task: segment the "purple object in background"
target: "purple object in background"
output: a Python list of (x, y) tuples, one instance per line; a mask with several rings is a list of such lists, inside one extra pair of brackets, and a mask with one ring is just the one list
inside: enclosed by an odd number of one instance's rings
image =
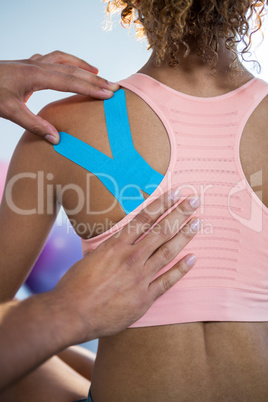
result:
[(29, 276), (26, 281), (27, 285), (33, 293), (39, 293), (48, 291), (54, 288), (55, 286), (61, 278), (75, 262), (82, 258), (81, 240), (79, 236), (75, 233), (73, 229), (69, 227), (67, 232), (66, 223), (59, 227), (55, 224), (52, 229), (45, 245)]
[[(67, 233), (66, 223), (61, 227), (55, 224), (39, 257), (35, 265), (26, 282), (28, 287), (24, 286), (20, 289), (23, 297), (18, 299), (22, 299), (30, 296), (31, 295), (30, 291), (34, 293), (39, 293), (52, 289), (69, 268), (77, 261), (82, 258), (81, 240), (71, 227), (68, 228), (69, 233)], [(8, 162), (0, 161), (0, 202), (5, 183), (5, 180), (8, 168)], [(96, 353), (98, 346), (98, 340), (94, 340), (81, 345), (84, 347)]]
[[(27, 280), (26, 283), (30, 290), (34, 293), (40, 293), (53, 289), (57, 283), (61, 278), (73, 264), (82, 258), (81, 240), (69, 224), (67, 229), (67, 227), (66, 223), (60, 226), (54, 225), (50, 233), (46, 243)], [(9, 163), (0, 161), (0, 202), (4, 188), (5, 181)]]

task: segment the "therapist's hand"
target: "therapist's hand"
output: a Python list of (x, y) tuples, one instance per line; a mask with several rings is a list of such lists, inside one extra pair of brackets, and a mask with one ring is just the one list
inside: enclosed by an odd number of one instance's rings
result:
[[(195, 212), (197, 207), (191, 206), (189, 197), (176, 205), (176, 196), (170, 199), (169, 194), (164, 194), (149, 205), (128, 224), (115, 235), (109, 238), (81, 260), (71, 267), (52, 292), (54, 302), (49, 304), (57, 305), (57, 309), (63, 311), (60, 322), (63, 336), (69, 336), (67, 343), (71, 344), (84, 342), (92, 339), (117, 333), (129, 326), (141, 317), (158, 297), (162, 295), (184, 276), (196, 262), (196, 258), (192, 259), (188, 266), (187, 258), (194, 255), (186, 254), (182, 259), (173, 261), (173, 267), (154, 280), (154, 276), (176, 257), (198, 232), (198, 226), (193, 230), (190, 226), (196, 218), (189, 221), (189, 217)], [(151, 229), (153, 225), (175, 203), (176, 207)], [(150, 228), (151, 230), (141, 239), (140, 238)], [(183, 225), (181, 231), (177, 230)]]
[(26, 60), (8, 61), (0, 61), (0, 117), (10, 120), (27, 130), (33, 133), (44, 137), (49, 141), (53, 143), (58, 143), (59, 139), (59, 134), (55, 127), (45, 120), (31, 112), (25, 104), (33, 92), (45, 89), (51, 89), (59, 91), (76, 93), (101, 99), (108, 99), (113, 95), (113, 91), (120, 89), (118, 84), (110, 85), (106, 80), (98, 76), (98, 69), (90, 65), (77, 57), (58, 51), (43, 56), (37, 54)]
[[(49, 358), (69, 346), (96, 338), (115, 334), (126, 328), (142, 316), (157, 298), (162, 295), (187, 273), (194, 264), (194, 259), (188, 266), (187, 259), (191, 254), (184, 253), (184, 257), (174, 259), (192, 239), (198, 231), (198, 226), (193, 231), (189, 226), (194, 220), (192, 216), (198, 206), (190, 206), (189, 197), (179, 203), (176, 194), (165, 194), (150, 204), (127, 225), (70, 268), (54, 289), (49, 292), (38, 294), (20, 302), (14, 301), (0, 305), (0, 391), (31, 371)], [(171, 267), (157, 278), (154, 277), (169, 261)], [(162, 216), (170, 207), (174, 208), (164, 218)], [(154, 226), (159, 217), (163, 219)], [(177, 305), (178, 309), (184, 307)]]

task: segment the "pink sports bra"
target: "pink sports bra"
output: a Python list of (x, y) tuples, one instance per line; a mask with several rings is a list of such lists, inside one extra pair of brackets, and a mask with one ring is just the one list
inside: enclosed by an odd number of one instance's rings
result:
[[(159, 187), (139, 206), (109, 230), (91, 239), (82, 240), (83, 255), (88, 253), (130, 221), (141, 209), (168, 188), (168, 181), (172, 178), (172, 185), (181, 188), (182, 200), (191, 194), (198, 194), (201, 199), (201, 205), (195, 213), (202, 219), (202, 227), (196, 236), (175, 259), (173, 263), (189, 253), (193, 253), (199, 258), (194, 268), (174, 286), (154, 303), (144, 316), (129, 327), (139, 327), (203, 321), (268, 321), (268, 210), (254, 192), (247, 181), (242, 169), (239, 156), (239, 144), (242, 133), (248, 119), (255, 109), (268, 94), (268, 83), (256, 77), (234, 91), (216, 97), (202, 98), (188, 95), (177, 91), (144, 74), (136, 73), (118, 82), (123, 87), (131, 90), (146, 102), (161, 120), (168, 134), (171, 147), (171, 155), (168, 169)], [(168, 264), (155, 277), (169, 269), (172, 264)]]

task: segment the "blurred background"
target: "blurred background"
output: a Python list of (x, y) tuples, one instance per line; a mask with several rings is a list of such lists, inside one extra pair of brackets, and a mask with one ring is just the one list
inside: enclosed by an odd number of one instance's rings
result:
[[(145, 39), (138, 41), (135, 36), (135, 28), (125, 29), (120, 25), (120, 15), (113, 16), (113, 30), (104, 30), (106, 19), (105, 11), (108, 4), (100, 0), (77, 0), (53, 1), (29, 0), (23, 3), (17, 0), (1, 1), (0, 26), (1, 60), (16, 60), (28, 58), (36, 53), (45, 54), (55, 50), (59, 50), (76, 55), (99, 69), (99, 75), (111, 81), (116, 81), (125, 78), (139, 70), (146, 63), (152, 52), (147, 50), (148, 45)], [(39, 292), (48, 290), (75, 261), (81, 258), (80, 240), (72, 231), (68, 238), (59, 227), (55, 226), (39, 259), (34, 272), (28, 282), (28, 286), (24, 286), (18, 293), (19, 299), (29, 296), (32, 291)], [(0, 192), (3, 184), (6, 168), (18, 141), (23, 132), (21, 128), (6, 120), (0, 118)], [(262, 43), (262, 34), (257, 34), (253, 39), (252, 55), (247, 56), (249, 60), (258, 60), (262, 68), (260, 72), (252, 62), (244, 65), (256, 76), (268, 81), (268, 32)], [(28, 102), (28, 106), (35, 114), (49, 102), (71, 95), (47, 90), (33, 95)], [(97, 340), (84, 345), (96, 352)], [(262, 32), (267, 33), (267, 21)], [(61, 214), (61, 219), (67, 219)], [(68, 250), (71, 254), (66, 255)]]
[[(0, 26), (1, 60), (23, 59), (31, 56), (36, 53), (45, 54), (55, 50), (61, 50), (75, 55), (87, 61), (99, 69), (99, 75), (112, 81), (116, 81), (127, 77), (141, 68), (146, 62), (150, 56), (151, 50), (147, 51), (147, 41), (136, 40), (134, 26), (130, 31), (120, 26), (120, 15), (113, 16), (113, 28), (109, 31), (104, 31), (106, 16), (105, 12), (107, 4), (100, 0), (77, 0), (53, 1), (29, 0), (21, 2), (17, 0), (1, 1)], [(22, 133), (22, 129), (11, 123), (1, 119), (0, 124), (1, 139), (0, 154), (0, 160), (9, 160), (18, 140)], [(254, 40), (253, 49), (255, 53), (252, 58), (257, 59), (262, 66), (262, 72), (252, 71), (253, 65), (252, 63), (246, 63), (246, 67), (251, 70), (255, 75), (268, 80), (268, 35), (257, 49), (257, 46), (261, 39), (261, 35), (257, 34)], [(29, 108), (36, 113), (45, 105), (50, 102), (68, 95), (48, 90), (33, 94), (28, 103)]]
[[(0, 26), (0, 32), (1, 60), (25, 59), (36, 53), (45, 54), (55, 50), (60, 50), (74, 55), (85, 60), (99, 69), (99, 75), (111, 81), (115, 81), (125, 78), (138, 70), (147, 61), (151, 52), (147, 50), (147, 43), (136, 40), (134, 26), (131, 32), (120, 25), (120, 19), (119, 15), (113, 18), (114, 23), (111, 31), (103, 31), (106, 20), (105, 12), (107, 4), (100, 0), (72, 0), (58, 1), (48, 0), (44, 1), (38, 0), (29, 0), (21, 2), (17, 0), (1, 1)], [(1, 137), (0, 160), (9, 160), (18, 141), (23, 131), (14, 124), (1, 119), (0, 124)], [(68, 96), (69, 95), (48, 90), (33, 94), (28, 103), (28, 107), (36, 113), (49, 102)]]

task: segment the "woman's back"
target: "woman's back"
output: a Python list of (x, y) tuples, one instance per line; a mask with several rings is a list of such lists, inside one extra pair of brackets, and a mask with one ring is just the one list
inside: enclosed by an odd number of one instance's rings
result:
[[(240, 145), (241, 168), (239, 161), (239, 149), (231, 143), (234, 133), (228, 131), (221, 133), (221, 143), (216, 144), (212, 132), (201, 131), (209, 154), (206, 158), (216, 163), (220, 153), (215, 152), (216, 145), (237, 152), (231, 169), (226, 174), (243, 176), (243, 170), (256, 195), (252, 203), (260, 209), (259, 192), (263, 189), (262, 200), (266, 208), (263, 215), (266, 226), (259, 232), (262, 243), (254, 245), (254, 237), (251, 232), (252, 243), (247, 238), (248, 249), (241, 242), (239, 228), (235, 227), (226, 238), (233, 241), (235, 247), (220, 246), (213, 256), (224, 260), (223, 250), (239, 254), (239, 263), (228, 257), (227, 273), (232, 284), (238, 264), (241, 284), (243, 280), (243, 250), (247, 253), (246, 268), (247, 279), (246, 300), (238, 298), (239, 305), (228, 297), (230, 288), (235, 294), (235, 286), (226, 285), (226, 295), (214, 288), (215, 301), (204, 286), (193, 285), (190, 294), (195, 295), (193, 306), (190, 299), (183, 305), (174, 303), (172, 315), (197, 311), (198, 318), (185, 323), (181, 318), (171, 319), (169, 308), (162, 309), (156, 324), (128, 329), (115, 336), (100, 339), (98, 353), (92, 379), (92, 394), (94, 402), (115, 401), (234, 401), (267, 401), (268, 340), (266, 269), (265, 260), (267, 253), (264, 242), (267, 236), (268, 178), (268, 163), (266, 152), (268, 148), (267, 117), (268, 96), (259, 104), (245, 126)], [(9, 213), (3, 202), (2, 221), (4, 229), (0, 239), (1, 247), (8, 250), (2, 263), (5, 270), (1, 285), (4, 300), (12, 295), (33, 264), (56, 215), (54, 207), (57, 201), (62, 203), (77, 233), (85, 239), (104, 232), (125, 216), (125, 212), (99, 179), (71, 161), (58, 154), (52, 146), (27, 133), (22, 139), (14, 155), (10, 177), (27, 170), (27, 176), (14, 184), (12, 201), (17, 201), (16, 207), (27, 210), (25, 214)], [(232, 60), (236, 33), (241, 40), (248, 33), (245, 16), (249, 9), (248, 2), (235, 3), (231, 1), (215, 2), (198, 1), (186, 4), (182, 2), (155, 2), (143, 0), (137, 3), (150, 44), (162, 54), (167, 50), (169, 63), (173, 61), (185, 40), (202, 55), (202, 63), (194, 53), (184, 59), (184, 53), (179, 54), (180, 64), (174, 70), (165, 64), (159, 69), (153, 68), (151, 62), (138, 72), (151, 76), (176, 91), (197, 97), (215, 97), (247, 84), (252, 77), (248, 72), (234, 73), (234, 81), (230, 82), (229, 65)], [(188, 131), (177, 130), (178, 143), (171, 143), (162, 122), (148, 105), (128, 89), (124, 88), (132, 138), (136, 149), (154, 170), (165, 176), (175, 146), (180, 145), (177, 161), (182, 171), (176, 173), (179, 183), (180, 175), (185, 178), (192, 167), (182, 168), (183, 152)], [(112, 158), (107, 132), (103, 101), (80, 97), (74, 97), (48, 106), (41, 114), (60, 131), (71, 134)], [(199, 126), (196, 122), (195, 131), (191, 133), (194, 153), (202, 152), (202, 139), (198, 138)], [(202, 295), (202, 304), (209, 295), (207, 306), (221, 313), (208, 319), (197, 298)], [(209, 77), (208, 61), (218, 60), (216, 78)], [(128, 1), (116, 3), (125, 8), (125, 18), (133, 10)], [(197, 248), (196, 254), (200, 264), (200, 255), (207, 261), (211, 255)], [(197, 163), (201, 182), (211, 168), (202, 169)], [(218, 267), (207, 264), (203, 272), (211, 268), (210, 282)], [(228, 182), (222, 182), (219, 171), (214, 167), (218, 179), (217, 184), (229, 186)], [(226, 309), (232, 316), (231, 323), (221, 317)], [(212, 233), (207, 248), (212, 249), (214, 240), (219, 241)], [(36, 194), (33, 189), (33, 177), (39, 179)], [(229, 225), (218, 224), (218, 230), (233, 229)], [(85, 251), (98, 242), (93, 240), (85, 244)], [(209, 207), (223, 211), (220, 203)], [(216, 116), (207, 107), (206, 114)], [(201, 238), (197, 235), (190, 247)], [(211, 150), (207, 137), (211, 135)], [(16, 253), (10, 248), (16, 244)], [(261, 255), (254, 253), (255, 249), (261, 251)], [(186, 113), (182, 121), (187, 124)], [(194, 269), (184, 280), (194, 274)], [(219, 275), (215, 283), (221, 283)], [(173, 105), (175, 113), (180, 111)], [(254, 322), (255, 315), (260, 322)], [(223, 137), (228, 145), (224, 146)], [(257, 100), (252, 96), (253, 104)], [(18, 228), (23, 228), (23, 235)]]
[[(268, 322), (260, 322), (216, 322), (212, 319), (205, 323), (201, 317), (200, 322), (179, 323), (128, 329), (112, 337), (100, 339), (98, 352), (92, 380), (92, 393), (94, 401), (159, 401), (198, 400), (210, 401), (221, 400), (268, 401), (267, 381), (268, 359)], [(4, 254), (2, 262), (7, 274), (2, 277), (1, 290), (3, 300), (12, 296), (34, 262), (55, 217), (55, 212), (51, 201), (61, 201), (78, 234), (85, 239), (103, 232), (124, 217), (125, 213), (106, 188), (96, 177), (71, 161), (58, 154), (51, 145), (28, 133), (22, 139), (14, 154), (9, 178), (24, 171), (33, 175), (17, 181), (13, 186), (12, 198), (18, 208), (30, 211), (35, 207), (38, 213), (12, 214), (6, 209), (1, 218), (7, 223), (0, 239), (2, 248), (10, 251)], [(103, 101), (77, 96), (49, 105), (41, 114), (53, 123), (59, 131), (67, 132), (110, 156)], [(168, 168), (171, 152), (168, 136), (161, 121), (147, 104), (128, 89), (124, 88), (131, 131), (135, 147), (153, 168), (164, 175)], [(249, 183), (256, 172), (262, 171), (262, 182), (252, 182), (253, 189), (258, 197), (263, 189), (263, 202), (268, 207), (268, 162), (266, 152), (268, 148), (267, 115), (268, 98), (265, 97), (248, 121), (242, 135), (240, 153), (243, 170)], [(253, 77), (247, 73), (231, 88), (227, 78), (222, 80), (220, 85), (211, 79), (206, 93), (206, 79), (200, 74), (200, 80), (191, 84), (182, 75), (169, 72), (164, 84), (178, 91), (183, 91), (193, 96), (218, 96), (248, 82)], [(254, 271), (259, 279), (264, 270), (256, 262), (264, 256), (252, 255), (247, 264), (247, 272), (252, 268), (251, 278), (255, 282)], [(44, 200), (38, 198), (34, 177), (39, 174), (40, 185), (44, 184)], [(247, 310), (251, 309), (251, 293), (248, 293)], [(178, 303), (177, 310), (187, 314), (187, 310)], [(16, 245), (16, 252), (12, 252), (9, 245)], [(256, 302), (256, 291), (252, 296), (252, 302)], [(253, 310), (253, 316), (259, 314), (259, 310)], [(150, 74), (145, 69), (139, 72)], [(195, 299), (196, 310), (199, 306)], [(18, 228), (23, 228), (23, 235)], [(264, 281), (260, 286), (265, 287)]]
[[(198, 400), (210, 401), (221, 400), (267, 401), (268, 391), (266, 377), (268, 366), (268, 322), (209, 322), (198, 322), (153, 326), (142, 328), (132, 328), (112, 337), (100, 339), (98, 352), (92, 380), (92, 393), (94, 402), (104, 401), (161, 400), (159, 401)], [(76, 184), (89, 196), (80, 211), (69, 215), (73, 226), (81, 237), (95, 236), (105, 231), (126, 215), (118, 203), (112, 208), (114, 198), (100, 181), (94, 176), (64, 157), (58, 155), (53, 157), (54, 162), (50, 164), (51, 172), (58, 176), (58, 182), (63, 185)], [(105, 120), (103, 101), (84, 99), (75, 97), (48, 108), (46, 112), (59, 131), (70, 133), (111, 157)], [(144, 101), (128, 89), (124, 89), (132, 137), (135, 147), (152, 167), (164, 176), (169, 164), (171, 149), (166, 131), (161, 121)], [(263, 189), (263, 203), (268, 208), (268, 162), (265, 154), (268, 145), (267, 126), (268, 120), (267, 116), (268, 96), (264, 98), (251, 116), (244, 129), (240, 144), (240, 159), (247, 181), (252, 184), (254, 192), (260, 197), (259, 191)], [(78, 198), (74, 191), (67, 190), (62, 202), (65, 208), (71, 210), (77, 207)], [(256, 186), (251, 181), (251, 175), (262, 170), (262, 187)], [(210, 87), (208, 93), (203, 92), (202, 96), (217, 96), (225, 92), (216, 87)], [(194, 87), (188, 87), (187, 93), (193, 96), (199, 96)], [(245, 75), (239, 86), (250, 80), (251, 76)], [(257, 256), (252, 256), (252, 274), (254, 278), (254, 257), (258, 260)], [(182, 78), (178, 82), (185, 86)]]
[[(212, 319), (205, 323), (201, 317), (200, 322), (179, 323), (128, 329), (112, 337), (100, 339), (98, 352), (92, 380), (92, 393), (94, 401), (159, 401), (198, 400), (210, 401), (221, 400), (267, 401), (268, 397), (267, 381), (268, 359), (268, 322), (260, 322), (216, 322)], [(12, 296), (34, 262), (55, 217), (54, 205), (56, 199), (62, 203), (77, 233), (85, 239), (103, 232), (124, 217), (125, 213), (106, 188), (94, 175), (57, 153), (53, 146), (27, 133), (20, 142), (14, 154), (9, 178), (27, 171), (26, 177), (16, 176), (18, 180), (13, 185), (12, 200), (16, 207), (27, 210), (26, 214), (11, 212), (3, 205), (5, 213), (1, 215), (6, 223), (6, 233), (1, 233), (1, 246), (10, 252), (3, 254), (3, 266), (8, 274), (2, 276), (1, 291), (3, 300)], [(76, 96), (50, 105), (41, 114), (53, 123), (59, 131), (67, 132), (110, 156), (103, 101)], [(124, 88), (131, 131), (135, 147), (153, 168), (164, 175), (168, 167), (171, 151), (166, 131), (162, 123), (147, 104), (128, 89)], [(263, 185), (253, 189), (258, 197), (263, 189), (263, 201), (267, 208), (268, 169), (266, 153), (267, 147), (267, 98), (266, 96), (251, 116), (243, 132), (240, 150), (242, 165), (249, 184), (252, 174), (262, 170)], [(194, 90), (200, 86), (186, 84), (184, 78), (178, 74), (169, 86), (176, 90), (182, 89), (172, 84), (184, 85), (184, 91), (193, 96), (201, 96)], [(208, 94), (203, 91), (201, 95), (217, 96), (226, 92), (222, 87), (232, 91), (237, 87), (229, 87), (228, 80), (222, 80), (221, 87), (211, 81)], [(255, 258), (257, 262), (264, 256), (252, 255), (247, 265), (247, 273), (252, 268), (251, 278), (255, 282), (254, 271), (258, 280), (263, 273), (263, 267), (254, 264)], [(247, 311), (250, 311), (251, 300), (255, 303), (258, 292), (248, 293)], [(45, 192), (36, 191), (36, 177), (40, 179), (39, 184), (44, 186)], [(246, 73), (239, 86), (249, 81), (252, 77)], [(11, 244), (16, 245), (16, 253), (10, 251)], [(177, 310), (187, 312), (179, 303)], [(205, 79), (200, 76), (200, 82), (204, 85)], [(195, 299), (196, 310), (199, 306)], [(18, 228), (23, 228), (23, 235)], [(266, 283), (259, 283), (264, 288)], [(169, 85), (167, 78), (164, 84)]]

